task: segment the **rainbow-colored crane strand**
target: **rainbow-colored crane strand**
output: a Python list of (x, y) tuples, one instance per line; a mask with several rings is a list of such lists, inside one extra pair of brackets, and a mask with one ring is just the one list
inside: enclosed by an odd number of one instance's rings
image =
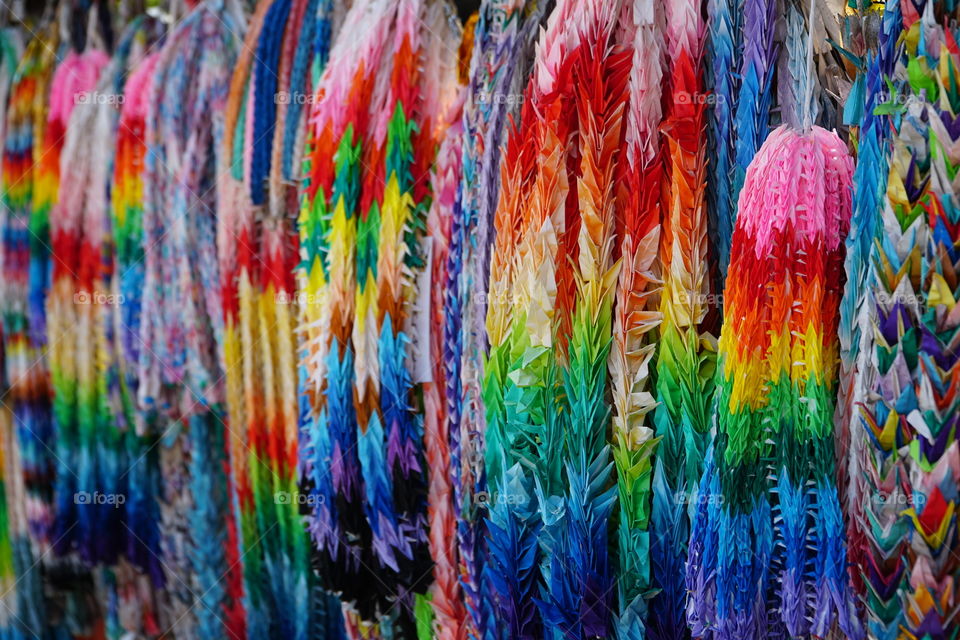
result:
[[(311, 566), (309, 537), (301, 521), (297, 479), (299, 441), (295, 336), (296, 306), (295, 269), (299, 259), (295, 221), (296, 197), (292, 170), (301, 149), (294, 143), (302, 127), (309, 61), (314, 56), (325, 62), (329, 40), (315, 38), (315, 31), (329, 32), (334, 2), (267, 0), (257, 6), (231, 81), (222, 156), (227, 162), (218, 186), (218, 244), (223, 297), (226, 397), (233, 426), (230, 441), (236, 497), (238, 535), (244, 561), (247, 632), (254, 637), (271, 634), (304, 639), (327, 628), (326, 598), (317, 590)], [(292, 603), (297, 615), (288, 615), (278, 603)]]
[(660, 318), (658, 306), (661, 283), (658, 251), (661, 228), (661, 187), (664, 169), (660, 130), (662, 114), (663, 47), (658, 34), (665, 15), (656, 2), (623, 3), (632, 11), (628, 18), (635, 32), (632, 47), (628, 102), (624, 119), (624, 145), (618, 167), (617, 239), (621, 264), (614, 308), (613, 342), (609, 362), (613, 400), (613, 456), (616, 464), (620, 510), (618, 534), (618, 580), (619, 614), (615, 629), (619, 640), (641, 640), (645, 635), (650, 579), (650, 515), (653, 454), (656, 442), (649, 419), (656, 403), (649, 380), (656, 348), (654, 337)]
[(847, 580), (842, 520), (834, 477), (833, 400), (838, 363), (836, 329), (842, 280), (843, 241), (849, 226), (853, 164), (838, 136), (816, 127), (806, 134), (781, 127), (771, 134), (750, 167), (741, 197), (724, 300), (725, 308), (718, 376), (718, 435), (697, 502), (698, 524), (691, 541), (689, 562), (700, 578), (692, 584), (692, 627), (714, 630), (717, 638), (758, 638), (777, 633), (826, 635), (837, 623), (847, 637), (861, 637)]
[(661, 129), (664, 135), (666, 164), (660, 256), (663, 284), (660, 302), (661, 321), (656, 373), (657, 406), (654, 413), (655, 434), (659, 438), (653, 482), (652, 528), (654, 533), (651, 547), (653, 586), (661, 591), (652, 598), (650, 636), (661, 640), (686, 637), (684, 569), (691, 522), (695, 517), (693, 496), (698, 485), (707, 445), (713, 388), (714, 342), (705, 325), (711, 296), (707, 241), (708, 225), (705, 198), (706, 163), (705, 104), (699, 97), (705, 92), (700, 65), (704, 43), (704, 26), (697, 1), (673, 0), (666, 5), (666, 46), (669, 74), (670, 97)]

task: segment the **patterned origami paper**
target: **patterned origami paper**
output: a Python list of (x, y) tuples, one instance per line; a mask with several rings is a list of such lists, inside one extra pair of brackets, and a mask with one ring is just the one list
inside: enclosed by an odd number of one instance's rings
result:
[(944, 9), (937, 2), (902, 5), (904, 53), (896, 68), (894, 123), (885, 198), (878, 203), (880, 229), (871, 250), (872, 277), (870, 281), (871, 320), (874, 343), (870, 363), (877, 372), (868, 396), (876, 401), (860, 410), (868, 446), (863, 471), (866, 477), (862, 526), (868, 545), (862, 561), (870, 633), (876, 637), (948, 638), (955, 634), (956, 595), (952, 586), (958, 578), (956, 509), (958, 472), (956, 372), (956, 241), (955, 183), (958, 62), (960, 58), (954, 27), (944, 28), (936, 12)]
[(244, 634), (241, 578), (235, 521), (229, 511), (231, 488), (226, 432), (225, 393), (219, 353), (222, 346), (223, 326), (216, 238), (216, 176), (224, 128), (224, 109), (244, 22), (238, 7), (228, 1), (209, 0), (194, 7), (167, 37), (157, 60), (146, 126), (147, 159), (144, 180), (143, 241), (145, 246), (138, 395), (147, 428), (160, 434), (162, 551), (169, 595), (160, 614), (168, 628), (175, 623), (182, 633), (210, 637)]

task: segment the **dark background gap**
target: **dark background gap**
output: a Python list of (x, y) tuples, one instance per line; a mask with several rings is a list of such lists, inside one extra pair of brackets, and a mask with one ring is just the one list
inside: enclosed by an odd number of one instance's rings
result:
[(469, 16), (479, 8), (480, 0), (456, 0), (456, 3), (461, 20), (466, 21)]

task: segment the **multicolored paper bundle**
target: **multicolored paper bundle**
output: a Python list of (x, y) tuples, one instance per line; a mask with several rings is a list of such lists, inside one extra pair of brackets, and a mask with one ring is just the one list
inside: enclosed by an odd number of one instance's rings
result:
[[(118, 351), (126, 341), (124, 356), (130, 355), (131, 328), (125, 322), (138, 323), (140, 290), (130, 288), (126, 272), (116, 273), (116, 267), (141, 269), (142, 249), (131, 252), (128, 225), (119, 233), (126, 242), (122, 260), (115, 260), (114, 205), (124, 203), (123, 185), (113, 202), (115, 164), (131, 169), (115, 156), (117, 130), (130, 124), (120, 113), (127, 75), (145, 55), (144, 51), (164, 30), (155, 20), (140, 17), (129, 24), (110, 59), (98, 49), (90, 49), (61, 73), (71, 78), (61, 86), (73, 92), (60, 159), (61, 175), (58, 199), (50, 214), (54, 254), (54, 284), (47, 301), (51, 364), (59, 414), (72, 417), (70, 422), (58, 422), (58, 444), (66, 448), (65, 464), (75, 464), (74, 494), (69, 496), (73, 511), (60, 509), (59, 519), (76, 518), (59, 524), (73, 531), (59, 540), (65, 549), (75, 548), (86, 564), (104, 566), (96, 587), (106, 603), (101, 613), (109, 635), (130, 632), (159, 633), (155, 602), (161, 598), (164, 579), (160, 556), (156, 499), (159, 471), (150, 440), (137, 431), (134, 398), (127, 387), (129, 366), (136, 354), (121, 367)], [(122, 226), (130, 221), (125, 211), (118, 216)], [(141, 106), (148, 96), (138, 96)]]
[[(429, 339), (430, 314), (421, 302), (429, 299), (430, 244), (425, 237), (426, 216), (432, 192), (429, 170), (458, 90), (456, 56), (460, 39), (459, 28), (454, 29), (443, 3), (402, 0), (398, 3), (393, 48), (393, 63), (386, 98), (377, 117), (373, 149), (381, 153), (365, 176), (364, 196), (373, 194), (372, 213), (358, 224), (358, 238), (366, 238), (366, 256), (358, 249), (356, 319), (353, 336), (357, 354), (355, 392), (358, 398), (359, 451), (366, 484), (366, 509), (380, 563), (396, 572), (393, 597), (402, 610), (396, 624), (402, 631), (411, 595), (425, 592), (431, 561), (427, 544), (427, 485), (425, 477), (423, 382), (430, 378)], [(369, 366), (375, 356), (377, 369)], [(370, 375), (378, 370), (379, 380)]]
[(836, 328), (842, 282), (843, 241), (849, 226), (853, 164), (838, 136), (815, 126), (810, 133), (797, 133), (783, 126), (772, 133), (749, 169), (740, 201), (727, 286), (718, 376), (718, 436), (697, 500), (697, 524), (690, 543), (691, 625), (695, 633), (710, 630), (719, 638), (759, 638), (777, 634), (826, 636), (836, 623), (847, 637), (861, 637), (847, 583), (843, 525), (834, 477), (833, 394), (838, 362)]
[[(26, 48), (11, 86), (7, 116), (4, 161), (5, 207), (3, 265), (5, 284), (3, 299), (6, 378), (10, 386), (3, 402), (10, 404), (17, 435), (10, 460), (22, 470), (21, 499), (17, 509), (21, 532), (13, 541), (12, 569), (17, 576), (14, 634), (64, 633), (68, 627), (81, 636), (101, 631), (90, 595), (93, 588), (90, 569), (51, 554), (64, 538), (57, 530), (58, 517), (55, 491), (59, 485), (56, 437), (51, 410), (52, 390), (48, 373), (45, 304), (50, 285), (51, 263), (49, 217), (51, 203), (56, 200), (60, 139), (51, 138), (48, 124), (49, 92), (57, 55), (58, 35), (55, 24), (47, 22)], [(51, 610), (69, 612), (64, 616), (50, 617)]]
[[(244, 178), (248, 175), (251, 140), (247, 139), (254, 112), (252, 70), (265, 14), (274, 3), (268, 0), (259, 3), (252, 17), (234, 70), (225, 112), (225, 127), (222, 156), (227, 164), (219, 169), (217, 234), (224, 317), (223, 353), (224, 357), (226, 401), (232, 425), (229, 434), (231, 466), (236, 494), (233, 505), (236, 511), (238, 544), (243, 551), (245, 584), (244, 603), (247, 613), (246, 628), (248, 636), (268, 635), (270, 617), (267, 591), (274, 582), (263, 583), (260, 579), (247, 581), (246, 576), (263, 576), (265, 548), (277, 538), (262, 539), (268, 527), (259, 528), (258, 505), (265, 510), (260, 519), (270, 518), (270, 531), (276, 528), (275, 508), (264, 508), (265, 503), (275, 501), (269, 465), (260, 461), (268, 456), (266, 427), (257, 419), (265, 398), (259, 384), (263, 379), (264, 371), (255, 371), (259, 354), (270, 351), (259, 344), (263, 336), (257, 330), (258, 302), (252, 290), (251, 278), (257, 251), (249, 184), (244, 185)], [(245, 312), (246, 326), (241, 330), (241, 307)], [(257, 139), (262, 146), (271, 140)], [(257, 471), (251, 474), (251, 462)]]
[[(643, 172), (656, 173), (658, 110), (650, 106), (660, 100), (640, 93), (659, 81), (659, 71), (631, 70), (634, 43), (649, 40), (655, 20), (654, 5), (561, 4), (554, 10), (538, 46), (539, 60), (520, 118), (534, 118), (511, 137), (503, 166), (503, 190), (496, 221), (497, 238), (492, 262), (487, 326), (491, 342), (484, 396), (487, 407), (486, 458), (491, 497), (488, 533), (490, 579), (494, 587), (494, 608), (507, 623), (509, 637), (537, 637), (541, 617), (545, 636), (604, 637), (611, 626), (612, 571), (606, 540), (615, 494), (604, 485), (612, 469), (606, 444), (611, 409), (606, 405), (607, 368), (613, 333), (613, 309), (619, 269), (615, 262), (614, 236), (633, 204), (645, 207), (629, 225), (638, 243), (655, 238), (649, 252), (631, 252), (631, 277), (621, 287), (637, 287), (637, 292), (620, 294), (644, 298), (660, 215), (650, 201), (659, 199), (660, 180)], [(622, 454), (621, 473), (637, 473), (641, 487), (628, 486), (626, 494), (641, 493), (631, 508), (643, 521), (643, 468), (651, 443), (622, 444), (639, 452), (635, 469), (628, 469), (630, 452)], [(618, 332), (630, 331), (632, 342), (644, 332), (621, 323), (647, 323), (642, 313), (630, 319), (626, 307), (619, 318)], [(643, 375), (643, 353), (621, 367), (632, 376)], [(639, 633), (637, 614), (621, 623), (620, 633)], [(626, 175), (637, 191), (614, 190), (615, 179)], [(624, 137), (631, 141), (629, 162), (618, 150)], [(510, 556), (524, 558), (518, 567), (511, 566)], [(619, 403), (642, 401), (642, 393)], [(636, 110), (624, 121), (627, 104)], [(539, 589), (539, 610), (531, 608)], [(621, 425), (637, 415), (621, 415)]]

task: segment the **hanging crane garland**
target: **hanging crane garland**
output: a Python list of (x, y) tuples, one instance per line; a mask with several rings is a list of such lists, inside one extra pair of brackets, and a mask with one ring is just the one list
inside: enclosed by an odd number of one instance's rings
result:
[(494, 232), (494, 214), (499, 198), (501, 182), (501, 153), (511, 117), (517, 125), (532, 62), (530, 54), (544, 12), (544, 3), (530, 1), (519, 3), (508, 0), (484, 0), (478, 13), (470, 72), (470, 80), (464, 108), (463, 174), (452, 224), (445, 312), (448, 418), (450, 432), (461, 578), (466, 608), (470, 615), (467, 628), (470, 637), (479, 638), (481, 629), (491, 624), (491, 599), (481, 595), (482, 585), (491, 586), (482, 577), (485, 552), (483, 535), (484, 509), (488, 506), (484, 466), (485, 409), (483, 404), (484, 364), (488, 351), (487, 332), (485, 324), (488, 300), (489, 263)]
[[(228, 435), (235, 495), (234, 500), (238, 546), (242, 551), (244, 576), (264, 574), (264, 545), (251, 544), (264, 533), (258, 530), (256, 498), (252, 487), (260, 479), (249, 472), (249, 462), (257, 463), (261, 450), (251, 455), (250, 430), (255, 432), (261, 425), (248, 423), (248, 406), (258, 411), (263, 401), (254, 388), (255, 381), (262, 379), (262, 372), (254, 372), (255, 356), (260, 352), (255, 345), (242, 345), (242, 335), (250, 341), (253, 337), (250, 327), (241, 329), (239, 316), (245, 302), (248, 322), (255, 315), (250, 298), (250, 273), (237, 266), (253, 254), (252, 210), (244, 185), (244, 136), (248, 122), (245, 109), (248, 105), (250, 69), (265, 12), (272, 2), (259, 2), (251, 19), (234, 69), (224, 115), (223, 156), (230, 164), (219, 168), (217, 237), (224, 319), (223, 348), (225, 372), (225, 397), (232, 425)], [(244, 582), (244, 605), (247, 611), (245, 630), (249, 637), (269, 633), (264, 592), (270, 587), (259, 580)]]
[[(0, 308), (0, 424), (0, 519), (0, 587), (0, 636), (10, 635), (18, 617), (33, 620), (32, 614), (20, 609), (21, 605), (30, 605), (30, 599), (17, 596), (19, 591), (28, 589), (32, 583), (24, 569), (30, 565), (25, 507), (26, 499), (23, 468), (18, 443), (19, 431), (14, 412), (14, 403), (22, 402), (23, 389), (18, 389), (18, 365), (13, 358), (21, 356), (25, 345), (7, 339), (19, 332), (13, 321), (17, 313), (9, 307), (21, 294), (16, 289), (20, 279), (14, 279), (16, 268), (12, 262), (14, 247), (12, 229), (14, 223), (12, 205), (17, 190), (11, 188), (12, 170), (15, 156), (19, 151), (15, 145), (23, 130), (5, 117), (0, 120), (0, 146), (3, 150), (3, 168), (4, 200), (0, 215), (3, 245), (0, 254), (0, 272), (3, 276), (2, 297)], [(5, 105), (14, 100), (11, 115), (23, 109), (23, 96), (16, 96), (14, 82), (24, 49), (23, 37), (18, 29), (5, 27), (0, 32), (0, 97)], [(15, 397), (18, 391), (22, 398)]]
[(486, 568), (489, 584), (485, 606), (504, 625), (486, 629), (486, 637), (538, 637), (542, 622), (535, 602), (544, 570), (549, 572), (551, 533), (540, 537), (540, 527), (558, 523), (547, 510), (541, 516), (539, 503), (544, 499), (560, 500), (563, 445), (554, 403), (561, 380), (554, 353), (559, 237), (565, 227), (569, 183), (564, 150), (569, 130), (569, 111), (563, 113), (569, 68), (566, 47), (574, 22), (569, 19), (575, 8), (571, 2), (560, 2), (553, 10), (537, 44), (537, 63), (525, 92), (520, 120), (524, 128), (512, 127), (502, 159), (500, 200), (494, 217), (495, 239), (490, 265), (486, 326), (490, 349), (484, 368), (483, 400), (486, 411), (485, 456), (488, 506), (485, 526)]
[(649, 532), (653, 452), (656, 444), (649, 416), (655, 407), (650, 376), (656, 347), (652, 337), (660, 319), (657, 308), (661, 279), (658, 251), (662, 220), (660, 199), (663, 174), (663, 154), (659, 127), (662, 119), (661, 94), (663, 50), (657, 34), (665, 16), (656, 2), (623, 3), (635, 33), (632, 45), (632, 65), (628, 85), (628, 99), (623, 123), (625, 148), (618, 163), (621, 184), (617, 192), (617, 235), (621, 264), (614, 307), (613, 342), (609, 359), (613, 405), (613, 456), (616, 466), (620, 509), (618, 586), (619, 614), (615, 629), (619, 640), (638, 640), (644, 637), (650, 582), (650, 543)]
[[(5, 224), (4, 272), (12, 287), (5, 292), (4, 327), (8, 365), (5, 377), (11, 381), (10, 398), (18, 437), (15, 464), (21, 468), (27, 494), (20, 508), (25, 508), (30, 541), (28, 547), (17, 548), (12, 567), (17, 574), (16, 633), (39, 634), (45, 629), (62, 629), (68, 625), (82, 633), (95, 633), (99, 626), (88, 591), (93, 588), (89, 569), (61, 556), (69, 551), (76, 524), (64, 527), (66, 511), (78, 502), (76, 493), (64, 491), (79, 469), (76, 449), (62, 450), (58, 436), (60, 418), (54, 415), (59, 402), (47, 371), (49, 346), (58, 347), (59, 341), (47, 342), (46, 304), (51, 282), (51, 255), (50, 212), (57, 200), (60, 153), (66, 123), (50, 90), (60, 49), (56, 24), (52, 21), (40, 28), (26, 51), (11, 88), (9, 117), (6, 124), (14, 146), (6, 149), (4, 174), (7, 212)], [(61, 607), (72, 608), (65, 620), (48, 619), (49, 611)], [(78, 99), (72, 93), (61, 93), (60, 104), (69, 110)], [(54, 585), (40, 584), (43, 575), (53, 577)], [(96, 82), (96, 68), (86, 82)]]
[[(898, 1), (889, 0), (883, 9), (876, 51), (871, 51), (866, 63), (865, 78), (866, 96), (860, 121), (857, 162), (854, 179), (854, 206), (846, 248), (845, 268), (846, 285), (841, 303), (838, 333), (840, 341), (841, 365), (835, 421), (839, 457), (838, 484), (845, 495), (848, 547), (853, 583), (861, 599), (875, 596), (887, 601), (891, 594), (885, 593), (883, 564), (899, 563), (899, 555), (882, 546), (891, 541), (881, 535), (868, 540), (866, 530), (895, 516), (877, 500), (879, 485), (873, 484), (870, 466), (872, 450), (861, 415), (864, 407), (873, 406), (868, 391), (876, 375), (873, 357), (874, 332), (871, 325), (873, 306), (869, 284), (874, 277), (871, 255), (875, 242), (882, 230), (880, 213), (888, 174), (888, 138), (893, 130), (891, 114), (877, 112), (889, 99), (889, 82), (896, 82), (894, 72), (900, 53), (899, 35), (903, 26)], [(881, 638), (890, 637), (891, 627), (881, 631), (873, 620), (867, 619), (867, 630)], [(868, 583), (874, 592), (867, 596)], [(866, 567), (873, 562), (876, 572)]]
[[(363, 25), (363, 34), (338, 41), (331, 55), (331, 72), (321, 80), (318, 103), (313, 112), (307, 199), (301, 215), (301, 240), (305, 249), (310, 289), (319, 299), (307, 301), (304, 330), (309, 335), (305, 366), (306, 384), (317, 392), (309, 412), (306, 435), (313, 454), (312, 481), (317, 495), (350, 494), (335, 502), (343, 524), (358, 533), (347, 536), (338, 534), (331, 507), (319, 502), (313, 534), (334, 564), (343, 544), (343, 563), (346, 572), (368, 571), (378, 565), (382, 576), (376, 593), (354, 582), (355, 595), (344, 599), (356, 613), (348, 612), (348, 630), (379, 633), (376, 622), (413, 630), (414, 593), (424, 593), (429, 572), (427, 536), (426, 483), (419, 485), (427, 466), (422, 447), (423, 409), (416, 406), (428, 344), (413, 303), (420, 285), (414, 275), (426, 265), (421, 243), (430, 193), (429, 168), (437, 148), (439, 126), (454, 95), (455, 65), (441, 63), (442, 53), (456, 52), (458, 43), (440, 3), (372, 2), (353, 5), (344, 25)], [(389, 71), (387, 83), (374, 83), (372, 72), (384, 63)], [(324, 469), (330, 456), (348, 458)], [(342, 111), (344, 98), (354, 106)]]
[(448, 401), (446, 397), (447, 363), (443, 331), (437, 329), (444, 326), (444, 304), (450, 277), (448, 269), (454, 210), (462, 169), (462, 106), (465, 90), (461, 86), (455, 107), (451, 110), (450, 123), (438, 151), (437, 160), (432, 178), (434, 197), (426, 222), (426, 230), (429, 238), (430, 316), (430, 358), (432, 369), (429, 381), (424, 384), (424, 447), (429, 469), (428, 511), (430, 530), (430, 549), (434, 564), (434, 587), (432, 593), (432, 609), (440, 637), (454, 639), (462, 636), (466, 613), (459, 594), (459, 561), (457, 549), (456, 522), (453, 488), (450, 426), (447, 413)]
[(336, 296), (333, 286), (344, 287), (354, 274), (346, 272), (353, 249), (344, 233), (356, 233), (355, 215), (360, 191), (360, 157), (368, 134), (375, 71), (395, 12), (388, 1), (354, 3), (345, 19), (342, 33), (354, 30), (351, 38), (338, 38), (331, 51), (329, 65), (318, 86), (316, 103), (311, 107), (306, 157), (307, 177), (300, 216), (301, 288), (305, 298), (301, 310), (302, 351), (301, 368), (301, 391), (306, 397), (306, 406), (301, 409), (302, 450), (306, 456), (304, 473), (312, 494), (310, 533), (320, 553), (320, 571), (328, 588), (341, 593), (347, 615), (375, 621), (378, 609), (388, 608), (379, 587), (368, 573), (374, 565), (370, 525), (362, 515), (364, 483), (360, 464), (353, 395), (352, 313), (336, 311), (336, 305), (353, 304), (353, 294)]
[[(691, 540), (690, 563), (701, 578), (694, 585), (694, 622), (716, 630), (719, 638), (762, 638), (767, 629), (783, 628), (792, 636), (811, 634), (822, 637), (837, 623), (848, 638), (861, 637), (847, 580), (842, 520), (833, 472), (832, 394), (838, 359), (835, 330), (842, 282), (842, 245), (850, 220), (852, 163), (839, 137), (815, 126), (807, 135), (781, 127), (772, 133), (751, 166), (741, 197), (725, 297), (725, 318), (720, 348), (717, 440), (704, 477), (700, 512), (704, 518)], [(775, 551), (783, 560), (772, 564)]]
[[(137, 59), (122, 86), (124, 100), (117, 125), (110, 196), (114, 279), (111, 291), (119, 304), (105, 309), (113, 318), (114, 361), (111, 373), (111, 397), (113, 414), (121, 428), (126, 430), (127, 466), (120, 477), (127, 481), (128, 499), (125, 514), (128, 540), (126, 550), (129, 561), (146, 576), (154, 590), (162, 593), (166, 579), (161, 559), (159, 513), (161, 473), (156, 447), (159, 434), (148, 430), (139, 408), (139, 381), (137, 365), (142, 347), (139, 333), (141, 302), (144, 278), (143, 219), (143, 176), (146, 156), (145, 129), (153, 73), (158, 60), (158, 52), (145, 50), (130, 57)], [(157, 633), (160, 622), (155, 608), (141, 604), (139, 629), (146, 633)], [(130, 589), (128, 593), (150, 592), (148, 588)]]
[(722, 288), (729, 264), (730, 244), (736, 217), (737, 193), (735, 186), (737, 130), (737, 96), (740, 89), (740, 75), (736, 64), (743, 54), (743, 16), (740, 10), (742, 3), (737, 0), (707, 0), (709, 38), (705, 56), (708, 62), (708, 75), (712, 90), (712, 107), (709, 113), (709, 156), (710, 178), (707, 189), (711, 241), (715, 244), (718, 260), (718, 285)]
[(206, 637), (243, 634), (244, 622), (235, 522), (229, 515), (231, 488), (226, 442), (225, 399), (219, 354), (223, 332), (216, 245), (216, 174), (230, 74), (240, 43), (236, 34), (243, 32), (242, 16), (230, 1), (208, 0), (193, 9), (166, 38), (157, 63), (145, 138), (148, 145), (143, 220), (145, 255), (144, 293), (142, 302), (139, 392), (149, 426), (161, 434), (160, 461), (164, 481), (161, 511), (163, 534), (161, 543), (170, 596), (164, 613), (169, 624)]
[(654, 587), (659, 589), (651, 604), (651, 637), (664, 639), (686, 637), (684, 569), (694, 503), (690, 498), (698, 485), (706, 450), (713, 383), (714, 338), (702, 326), (707, 315), (711, 289), (707, 259), (707, 222), (704, 191), (706, 175), (705, 104), (698, 98), (705, 92), (700, 68), (704, 28), (696, 3), (677, 0), (667, 4), (666, 18), (668, 73), (671, 98), (661, 127), (666, 147), (666, 163), (660, 259), (664, 282), (660, 300), (661, 321), (656, 374), (657, 407), (654, 413), (655, 434), (659, 439), (653, 482), (651, 561)]
[[(53, 193), (40, 207), (51, 209), (47, 212), (52, 262), (50, 291), (45, 303), (48, 355), (53, 392), (58, 465), (56, 494), (57, 518), (54, 530), (59, 554), (78, 547), (82, 558), (92, 563), (101, 561), (101, 551), (93, 548), (93, 531), (97, 517), (109, 513), (107, 505), (84, 505), (75, 499), (81, 492), (95, 494), (101, 483), (94, 463), (99, 407), (98, 389), (94, 380), (98, 357), (94, 354), (100, 340), (89, 332), (96, 318), (98, 300), (92, 299), (106, 290), (102, 282), (94, 282), (99, 268), (89, 262), (100, 262), (99, 247), (84, 246), (84, 232), (103, 233), (92, 228), (102, 224), (103, 209), (98, 201), (88, 202), (85, 193), (88, 181), (99, 184), (98, 197), (103, 198), (104, 175), (110, 160), (102, 155), (89, 163), (73, 163), (75, 148), (84, 142), (80, 138), (93, 124), (90, 117), (97, 106), (81, 104), (94, 94), (101, 71), (108, 65), (110, 58), (103, 50), (92, 47), (82, 52), (71, 51), (55, 70), (51, 85), (50, 108), (45, 136), (41, 183)], [(69, 127), (71, 115), (79, 104), (84, 126)], [(104, 155), (110, 147), (107, 139), (100, 149)], [(108, 547), (117, 547), (114, 540)]]
[[(960, 58), (954, 27), (941, 27), (932, 2), (903, 8), (904, 78), (889, 162), (886, 198), (879, 209), (883, 232), (874, 243), (871, 258), (876, 273), (871, 283), (876, 366), (875, 404), (862, 412), (869, 444), (866, 473), (868, 480), (866, 535), (872, 552), (865, 561), (871, 631), (881, 638), (904, 632), (916, 637), (950, 637), (956, 597), (949, 585), (958, 578), (958, 565), (952, 551), (956, 544), (957, 445), (953, 436), (957, 413), (953, 379), (956, 366), (952, 345), (956, 337), (955, 302), (957, 294), (953, 181), (955, 158), (956, 85)], [(890, 553), (877, 558), (876, 551)]]
[[(43, 242), (48, 242), (45, 227), (36, 223), (40, 216), (34, 214), (36, 194), (39, 190), (40, 167), (38, 161), (47, 120), (46, 112), (58, 41), (51, 33), (36, 37), (28, 47), (12, 91), (11, 102), (19, 102), (18, 92), (24, 91), (23, 110), (13, 109), (7, 124), (9, 132), (23, 127), (23, 133), (14, 136), (16, 158), (10, 158), (16, 163), (10, 176), (10, 198), (17, 198), (11, 205), (11, 222), (15, 225), (13, 238), (16, 244), (8, 264), (16, 269), (11, 282), (22, 283), (22, 298), (13, 297), (13, 311), (21, 314), (17, 331), (11, 330), (8, 340), (16, 340), (18, 331), (23, 331), (25, 349), (18, 364), (23, 367), (15, 376), (24, 386), (20, 435), (21, 457), (23, 461), (28, 500), (27, 504), (31, 538), (44, 551), (50, 548), (54, 515), (53, 510), (54, 461), (50, 453), (54, 445), (49, 381), (46, 371), (45, 337), (42, 322), (42, 305), (33, 304), (38, 289), (42, 294), (45, 269), (41, 255)], [(18, 115), (22, 122), (10, 121)]]
[[(358, 223), (358, 237), (367, 239), (365, 256), (358, 250), (357, 284), (358, 288), (357, 317), (366, 316), (365, 322), (354, 324), (354, 344), (367, 340), (366, 349), (358, 348), (357, 366), (364, 364), (360, 354), (376, 357), (380, 381), (373, 381), (365, 368), (368, 397), (372, 407), (365, 432), (361, 428), (359, 447), (367, 488), (367, 514), (374, 529), (374, 546), (382, 563), (398, 574), (388, 582), (394, 591), (399, 630), (403, 629), (409, 610), (428, 588), (431, 562), (428, 544), (426, 460), (424, 445), (423, 382), (429, 380), (429, 304), (429, 282), (430, 246), (426, 237), (426, 220), (433, 192), (430, 177), (444, 123), (457, 94), (457, 53), (462, 33), (451, 24), (449, 9), (441, 3), (399, 0), (394, 35), (393, 61), (386, 98), (377, 115), (373, 168), (364, 175), (364, 199), (372, 195), (372, 215)], [(368, 409), (358, 405), (358, 416)]]
[[(232, 78), (230, 98), (227, 103), (223, 155), (229, 162), (221, 171), (218, 198), (218, 244), (223, 296), (227, 404), (235, 424), (231, 429), (230, 445), (238, 511), (238, 540), (243, 550), (248, 633), (253, 636), (275, 634), (301, 639), (327, 627), (327, 601), (317, 589), (310, 565), (310, 543), (300, 520), (300, 501), (297, 489), (298, 410), (296, 402), (296, 356), (293, 342), (295, 315), (295, 267), (299, 259), (294, 224), (295, 195), (287, 191), (296, 154), (294, 142), (303, 126), (301, 105), (307, 82), (307, 63), (311, 55), (326, 60), (329, 41), (313, 37), (316, 29), (329, 30), (332, 2), (263, 2), (258, 5)], [(284, 616), (274, 603), (295, 603), (296, 616)], [(263, 582), (264, 571), (271, 577)]]
[[(208, 0), (132, 18), (113, 49), (108, 7), (60, 9), (29, 28), (42, 34), (23, 49), (0, 36), (0, 94), (9, 85), (3, 124), (3, 405), (0, 415), (0, 636), (80, 636), (484, 639), (529, 638), (951, 638), (955, 614), (957, 469), (952, 386), (956, 289), (952, 182), (958, 60), (953, 2), (855, 2), (841, 23), (833, 5), (798, 1), (486, 0), (462, 28), (446, 0), (263, 0), (254, 5)], [(811, 125), (833, 121), (837, 98), (860, 129), (832, 133)], [(124, 497), (116, 506), (76, 500), (86, 495)]]
[[(732, 201), (738, 203), (739, 195), (743, 185), (747, 168), (769, 132), (770, 110), (773, 99), (773, 80), (780, 48), (775, 38), (776, 20), (776, 2), (769, 0), (742, 0), (742, 57), (740, 61), (740, 85), (737, 98), (734, 128), (736, 133), (735, 152), (735, 165), (731, 197)], [(730, 221), (735, 224), (736, 216)], [(798, 77), (806, 77), (805, 72)]]

